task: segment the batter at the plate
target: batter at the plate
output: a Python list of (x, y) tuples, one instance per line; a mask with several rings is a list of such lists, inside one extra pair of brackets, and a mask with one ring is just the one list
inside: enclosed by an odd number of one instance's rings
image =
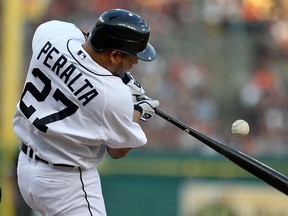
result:
[(139, 124), (140, 119), (145, 121), (155, 115), (154, 108), (159, 107), (159, 102), (146, 96), (143, 88), (128, 71), (140, 60), (151, 61), (155, 59), (156, 52), (149, 42), (150, 34), (150, 26), (138, 15), (129, 11), (118, 9), (114, 9), (105, 12), (100, 16), (91, 32), (85, 33), (73, 24), (55, 20), (41, 24), (37, 29), (33, 37), (32, 46), (33, 53), (22, 94), (17, 105), (13, 125), (14, 131), (19, 139), (20, 151), (17, 170), (19, 188), (24, 199), (30, 207), (44, 216), (66, 215), (71, 216), (105, 216), (106, 212), (97, 165), (102, 159), (106, 151), (114, 159), (124, 157), (131, 149), (146, 145), (147, 138)]

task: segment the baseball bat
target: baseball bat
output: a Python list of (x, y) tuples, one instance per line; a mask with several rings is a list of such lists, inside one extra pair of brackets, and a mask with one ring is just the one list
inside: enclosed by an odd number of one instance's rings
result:
[(184, 131), (200, 141), (213, 149), (224, 156), (235, 164), (247, 171), (281, 192), (288, 195), (288, 178), (284, 175), (275, 170), (261, 162), (245, 154), (219, 142), (193, 129), (184, 123), (162, 110), (156, 107), (155, 112), (156, 114)]

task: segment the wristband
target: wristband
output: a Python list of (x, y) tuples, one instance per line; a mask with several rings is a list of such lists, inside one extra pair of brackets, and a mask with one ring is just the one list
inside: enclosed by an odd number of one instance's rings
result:
[(136, 104), (135, 106), (134, 104), (134, 110), (136, 110), (140, 112), (142, 116), (143, 110), (144, 109), (140, 106)]

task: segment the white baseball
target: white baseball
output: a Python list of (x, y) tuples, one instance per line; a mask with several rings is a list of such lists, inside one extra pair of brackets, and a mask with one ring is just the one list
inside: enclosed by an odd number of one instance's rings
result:
[(241, 119), (237, 120), (232, 124), (231, 130), (232, 134), (236, 135), (237, 136), (246, 136), (249, 132), (250, 128), (248, 123), (244, 120)]

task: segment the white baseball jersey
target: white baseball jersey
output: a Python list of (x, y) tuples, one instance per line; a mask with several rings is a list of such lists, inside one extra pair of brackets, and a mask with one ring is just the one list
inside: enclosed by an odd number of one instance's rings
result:
[(18, 104), (13, 124), (14, 130), (19, 139), (34, 150), (35, 154), (51, 163), (73, 165), (88, 169), (94, 167), (102, 158), (105, 152), (105, 145), (114, 148), (130, 148), (139, 147), (147, 143), (147, 139), (139, 124), (132, 121), (134, 109), (130, 90), (119, 77), (114, 76), (107, 70), (94, 62), (82, 46), (85, 41), (84, 36), (79, 28), (72, 24), (58, 21), (50, 21), (39, 26), (34, 35), (32, 44), (33, 54), (22, 95)]

